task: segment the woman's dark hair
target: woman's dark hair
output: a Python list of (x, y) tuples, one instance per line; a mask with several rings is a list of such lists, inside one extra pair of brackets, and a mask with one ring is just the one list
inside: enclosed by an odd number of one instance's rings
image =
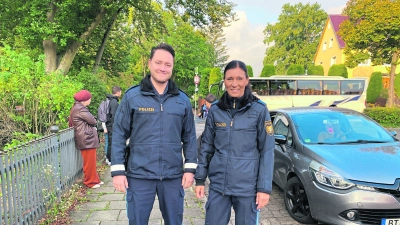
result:
[(242, 69), (245, 73), (246, 74), (246, 78), (250, 77), (248, 75), (246, 64), (244, 62), (237, 60), (233, 60), (229, 62), (226, 66), (224, 70), (224, 78), (225, 80), (225, 75), (227, 71), (231, 69), (238, 68), (238, 67)]
[(166, 51), (170, 53), (173, 57), (174, 59), (175, 55), (175, 52), (173, 48), (169, 45), (165, 43), (162, 43), (156, 46), (151, 49), (150, 58), (151, 59), (153, 58), (155, 51), (161, 49)]

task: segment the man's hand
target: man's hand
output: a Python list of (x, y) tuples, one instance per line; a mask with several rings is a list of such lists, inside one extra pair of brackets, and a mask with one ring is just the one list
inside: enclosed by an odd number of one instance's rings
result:
[(128, 182), (126, 176), (122, 175), (118, 175), (120, 176), (114, 176), (113, 179), (113, 185), (116, 190), (121, 192), (125, 193), (127, 188), (128, 188)]
[(261, 192), (257, 192), (256, 202), (257, 206), (257, 210), (261, 209), (262, 208), (268, 204), (270, 197), (270, 195), (266, 193)]
[(103, 133), (108, 133), (107, 129), (104, 129)]
[(182, 178), (182, 185), (184, 189), (185, 189), (192, 186), (192, 185), (194, 181), (194, 174), (192, 173), (187, 172), (185, 173), (184, 174)]
[(199, 198), (203, 198), (204, 196), (204, 194), (205, 186), (196, 186), (195, 189), (196, 197)]

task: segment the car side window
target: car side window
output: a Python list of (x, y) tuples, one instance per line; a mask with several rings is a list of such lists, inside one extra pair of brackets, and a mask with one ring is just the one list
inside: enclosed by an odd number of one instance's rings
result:
[(289, 124), (287, 119), (284, 115), (278, 114), (274, 120), (274, 124), (273, 122), (274, 128), (274, 134), (277, 135), (283, 135), (287, 137), (287, 145), (292, 145), (293, 138), (289, 128)]

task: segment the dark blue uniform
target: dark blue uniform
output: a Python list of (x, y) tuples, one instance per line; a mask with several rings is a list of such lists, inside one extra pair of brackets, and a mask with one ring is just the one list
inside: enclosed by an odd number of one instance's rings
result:
[[(130, 224), (146, 225), (157, 193), (165, 224), (177, 225), (182, 224), (184, 191), (181, 184), (183, 173), (188, 172), (194, 173), (197, 165), (196, 150), (196, 138), (194, 120), (191, 104), (188, 96), (177, 88), (173, 81), (169, 80), (165, 93), (161, 96), (154, 90), (150, 80), (150, 75), (142, 80), (141, 85), (130, 88), (125, 94), (118, 108), (114, 121), (113, 131), (111, 176), (127, 175), (129, 187), (126, 194), (127, 206), (127, 212)], [(125, 166), (125, 144), (129, 137), (129, 157)], [(183, 149), (184, 160), (182, 156)]]
[(274, 140), (271, 119), (266, 105), (251, 94), (250, 90), (246, 89), (244, 97), (237, 99), (232, 99), (225, 93), (218, 102), (211, 106), (203, 134), (196, 176), (196, 185), (203, 185), (207, 175), (210, 183), (208, 200), (206, 204), (206, 224), (228, 224), (232, 205), (235, 211), (235, 220), (237, 225), (249, 224), (255, 225), (258, 212), (256, 202), (256, 192), (271, 193), (272, 186), (274, 151)]

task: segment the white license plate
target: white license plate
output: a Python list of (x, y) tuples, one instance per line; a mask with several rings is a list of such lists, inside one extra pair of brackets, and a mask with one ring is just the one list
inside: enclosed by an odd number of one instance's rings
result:
[(382, 219), (381, 224), (382, 225), (400, 225), (400, 218), (396, 218), (398, 219)]

